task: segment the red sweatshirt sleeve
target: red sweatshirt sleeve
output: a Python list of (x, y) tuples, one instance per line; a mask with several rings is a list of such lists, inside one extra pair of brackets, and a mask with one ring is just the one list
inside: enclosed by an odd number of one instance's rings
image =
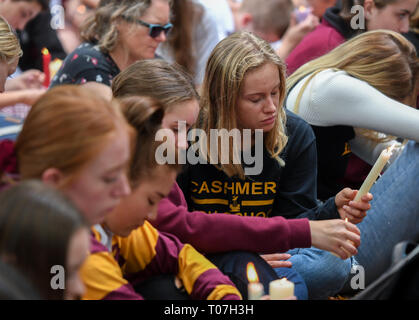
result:
[(296, 71), (302, 65), (327, 53), (345, 41), (345, 38), (324, 19), (321, 24), (313, 31), (304, 37), (302, 41), (295, 47), (286, 59), (287, 71), (287, 75), (290, 75)]
[(265, 218), (261, 217), (247, 217), (228, 214), (208, 214), (196, 211), (192, 212), (188, 211), (185, 199), (179, 186), (175, 183), (169, 196), (160, 202), (157, 219), (151, 223), (159, 230), (176, 235), (182, 242), (191, 244), (198, 250), (205, 253), (225, 252), (235, 250), (243, 250), (261, 253), (268, 253), (285, 252), (293, 248), (311, 247), (311, 236), (308, 219), (296, 219), (288, 220), (282, 217)]

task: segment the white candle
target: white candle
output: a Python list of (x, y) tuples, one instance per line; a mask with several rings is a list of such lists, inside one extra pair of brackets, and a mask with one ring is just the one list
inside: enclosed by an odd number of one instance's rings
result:
[(258, 282), (252, 282), (248, 284), (248, 300), (260, 300), (260, 299), (264, 294), (264, 288), (262, 283)]
[(283, 300), (290, 297), (294, 296), (294, 283), (290, 281), (289, 282), (286, 278), (282, 278), (282, 279), (275, 280), (271, 282), (270, 281), (269, 290), (270, 299), (273, 300)]
[(393, 144), (391, 147), (384, 150), (381, 153), (367, 177), (359, 190), (354, 200), (355, 201), (360, 201), (361, 197), (369, 192), (369, 191), (381, 173), (384, 167), (390, 158), (392, 154), (392, 151), (395, 145)]
[(259, 280), (254, 264), (250, 261), (247, 265), (247, 277), (249, 282), (248, 287), (248, 300), (260, 300), (260, 299), (264, 294), (264, 289), (263, 284), (259, 282)]

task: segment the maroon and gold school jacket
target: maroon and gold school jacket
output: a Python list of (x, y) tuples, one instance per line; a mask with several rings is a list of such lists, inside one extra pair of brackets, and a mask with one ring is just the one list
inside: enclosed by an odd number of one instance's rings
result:
[(107, 299), (111, 300), (124, 299), (122, 300), (143, 299), (141, 295), (135, 292), (133, 287), (152, 276), (162, 274), (174, 274), (182, 281), (185, 288), (192, 299), (223, 300), (237, 300), (241, 299), (240, 293), (227, 276), (220, 271), (208, 260), (191, 246), (187, 244), (182, 244), (175, 236), (159, 232), (147, 222), (143, 226), (135, 230), (127, 237), (112, 236), (105, 232), (101, 226), (97, 225), (92, 228), (91, 247), (91, 252), (81, 270), (81, 276), (86, 288), (84, 299), (91, 300)]

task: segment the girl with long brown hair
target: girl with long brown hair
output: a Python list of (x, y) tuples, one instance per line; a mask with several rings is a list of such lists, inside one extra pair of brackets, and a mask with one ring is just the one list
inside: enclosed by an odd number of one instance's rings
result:
[(167, 41), (160, 44), (156, 52), (166, 60), (171, 62), (175, 62), (184, 67), (187, 72), (193, 77), (196, 86), (201, 86), (208, 57), (213, 49), (220, 39), (217, 30), (217, 25), (212, 13), (200, 3), (196, 0), (175, 0), (171, 9), (173, 13), (173, 29), (169, 35)]

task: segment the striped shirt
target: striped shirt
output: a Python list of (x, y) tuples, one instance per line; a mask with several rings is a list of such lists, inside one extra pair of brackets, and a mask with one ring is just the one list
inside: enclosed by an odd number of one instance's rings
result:
[(175, 236), (158, 231), (147, 222), (143, 226), (135, 230), (127, 237), (120, 237), (105, 232), (101, 226), (97, 225), (92, 228), (91, 245), (91, 253), (82, 268), (81, 275), (86, 288), (84, 299), (93, 300), (108, 299), (112, 300), (121, 299), (125, 300), (138, 299), (144, 298), (133, 289), (151, 276), (163, 274), (174, 274), (181, 280), (186, 290), (192, 299), (225, 300), (236, 300), (241, 299), (241, 295), (227, 276), (222, 273), (209, 261), (188, 244), (182, 244)]

